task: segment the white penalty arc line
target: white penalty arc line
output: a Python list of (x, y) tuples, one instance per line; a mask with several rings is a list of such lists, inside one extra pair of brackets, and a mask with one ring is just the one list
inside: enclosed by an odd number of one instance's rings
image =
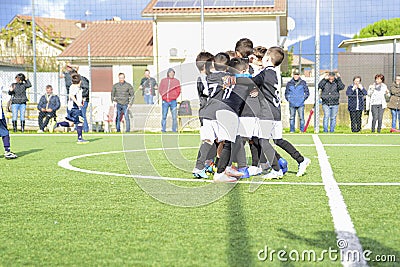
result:
[(363, 253), (363, 249), (355, 230), (353, 223), (349, 214), (341, 192), (337, 183), (333, 175), (333, 171), (329, 162), (327, 154), (321, 141), (317, 135), (312, 135), (316, 148), (321, 170), (321, 174), (325, 189), (328, 199), (335, 230), (337, 237), (337, 244), (341, 251), (341, 255), (349, 256), (349, 252), (358, 251), (360, 257), (357, 263), (354, 258), (350, 259), (347, 257), (341, 258), (341, 262), (343, 266), (368, 266), (364, 258), (362, 257)]
[[(173, 150), (180, 149), (196, 149), (199, 147), (180, 147), (178, 148), (162, 148), (140, 149), (135, 150), (115, 151), (100, 152), (88, 154), (84, 154), (70, 157), (63, 159), (58, 162), (58, 166), (73, 171), (91, 174), (101, 175), (122, 177), (142, 179), (148, 179), (170, 181), (190, 182), (205, 183), (213, 183), (213, 180), (188, 178), (167, 177), (159, 176), (137, 175), (118, 173), (89, 170), (76, 167), (71, 164), (72, 161), (81, 158), (88, 157), (111, 154), (140, 152), (149, 151)], [(271, 181), (257, 181), (257, 182), (249, 180), (240, 180), (236, 183), (247, 184), (277, 185), (295, 185), (318, 186), (322, 186), (325, 184), (321, 182), (293, 182)], [(400, 186), (400, 182), (390, 183), (392, 182), (384, 183), (349, 183), (338, 183), (339, 185), (348, 186)]]

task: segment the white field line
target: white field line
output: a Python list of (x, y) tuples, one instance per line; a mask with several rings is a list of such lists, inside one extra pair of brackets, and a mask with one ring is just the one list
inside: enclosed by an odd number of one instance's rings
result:
[[(321, 170), (321, 174), (325, 189), (328, 199), (335, 230), (337, 237), (337, 243), (342, 255), (349, 255), (348, 253), (352, 251), (358, 251), (359, 255), (363, 255), (363, 249), (357, 236), (353, 223), (349, 214), (341, 192), (337, 183), (333, 176), (333, 172), (323, 145), (318, 135), (312, 135), (316, 148)], [(367, 266), (366, 262), (361, 256), (359, 261), (357, 263), (353, 258), (349, 260), (347, 257), (341, 258), (342, 266)]]
[[(84, 169), (76, 167), (71, 165), (71, 161), (81, 158), (88, 157), (111, 154), (124, 153), (128, 153), (148, 151), (174, 150), (177, 149), (193, 149), (198, 147), (181, 147), (179, 148), (164, 148), (142, 149), (135, 150), (117, 151), (100, 152), (88, 154), (79, 155), (63, 159), (58, 162), (58, 165), (63, 168), (74, 171), (91, 174), (100, 175), (115, 176), (131, 178), (144, 179), (164, 180), (169, 181), (195, 182), (200, 183), (212, 183), (214, 180), (194, 179), (190, 179), (169, 177), (155, 176), (136, 175), (117, 173), (97, 171)], [(237, 183), (248, 184), (257, 184), (255, 183), (266, 185), (297, 185), (318, 186), (322, 186), (325, 184), (321, 182), (297, 182), (267, 181), (253, 182), (250, 180), (241, 180)], [(382, 183), (376, 182), (374, 183), (338, 183), (339, 185), (350, 186), (400, 186), (400, 182), (396, 183), (396, 182), (390, 183), (392, 182)]]

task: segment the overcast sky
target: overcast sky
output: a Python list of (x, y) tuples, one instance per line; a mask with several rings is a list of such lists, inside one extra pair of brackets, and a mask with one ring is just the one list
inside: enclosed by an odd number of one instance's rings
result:
[[(35, 16), (50, 17), (72, 19), (95, 20), (102, 20), (109, 19), (116, 15), (124, 20), (141, 19), (141, 12), (150, 0), (33, 0), (35, 4)], [(351, 37), (363, 27), (378, 20), (392, 18), (400, 16), (400, 5), (398, 0), (334, 0), (334, 33), (344, 35)], [(316, 0), (289, 0), (289, 15), (295, 22), (295, 26), (294, 30), (290, 32), (287, 45), (295, 42), (300, 39), (305, 39), (315, 34), (315, 4)], [(0, 23), (3, 28), (17, 14), (32, 15), (32, 0), (0, 0)], [(329, 34), (331, 25), (331, 0), (320, 0), (321, 34)]]

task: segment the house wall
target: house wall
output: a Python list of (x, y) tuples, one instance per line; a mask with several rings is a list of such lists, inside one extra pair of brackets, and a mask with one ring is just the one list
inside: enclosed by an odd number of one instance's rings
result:
[[(357, 53), (393, 53), (393, 40), (383, 40), (385, 41), (373, 42), (368, 42), (356, 44), (353, 44), (350, 49), (350, 52)], [(396, 43), (396, 51), (400, 51), (400, 43)]]
[[(155, 38), (154, 52), (156, 68), (158, 72), (156, 77), (158, 82), (165, 77), (167, 69), (171, 67), (175, 69), (176, 73), (175, 77), (181, 81), (182, 89), (182, 94), (178, 100), (186, 100), (197, 101), (196, 81), (198, 76), (198, 71), (194, 64), (196, 56), (201, 50), (201, 24), (199, 18), (186, 18), (182, 19), (174, 18), (158, 18), (154, 26), (155, 28), (153, 32)], [(213, 18), (206, 18), (204, 25), (204, 46), (205, 50), (214, 54), (223, 51), (234, 50), (236, 42), (240, 39), (245, 37), (251, 39), (255, 46), (261, 45), (267, 47), (277, 45), (278, 35), (278, 27), (275, 17), (265, 17), (261, 18), (252, 16), (254, 17), (239, 17), (231, 18), (227, 17)], [(170, 48), (177, 48), (177, 55), (174, 57), (170, 56)]]

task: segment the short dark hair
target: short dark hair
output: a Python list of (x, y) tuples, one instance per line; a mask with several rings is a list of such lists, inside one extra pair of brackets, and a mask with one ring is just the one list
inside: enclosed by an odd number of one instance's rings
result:
[(150, 70), (149, 69), (145, 69), (144, 73), (145, 72), (149, 72), (150, 74)]
[(229, 68), (230, 66), (229, 72), (234, 73), (240, 73), (240, 72), (248, 69), (249, 67), (248, 60), (246, 60), (242, 58), (232, 58), (229, 63)]
[(46, 89), (50, 88), (52, 89), (54, 88), (50, 85), (46, 85)]
[(376, 74), (375, 77), (375, 81), (378, 77), (379, 78), (383, 81), (381, 82), (384, 82), (385, 78), (383, 74)]
[(284, 58), (284, 51), (281, 47), (275, 46), (268, 48), (267, 54), (270, 56), (271, 60), (272, 63), (275, 67), (280, 65), (283, 62)]
[(247, 58), (253, 53), (253, 43), (250, 39), (246, 38), (243, 38), (236, 42), (235, 51), (239, 53), (242, 57)]
[(211, 63), (214, 57), (211, 53), (207, 52), (201, 52), (197, 55), (196, 60), (196, 66), (200, 72), (201, 71), (204, 69), (205, 69), (207, 73), (207, 68), (208, 66), (208, 71), (211, 64)]
[(215, 70), (220, 71), (226, 71), (229, 65), (230, 58), (228, 54), (224, 52), (219, 52), (221, 53), (216, 54), (214, 58), (214, 64)]
[(117, 74), (119, 75), (117, 76), (124, 75), (125, 78), (125, 74), (121, 72), (122, 73)]
[(353, 83), (355, 80), (356, 79), (358, 78), (360, 81), (361, 83), (361, 76), (357, 75), (353, 77)]
[(72, 83), (73, 84), (79, 84), (80, 80), (81, 82), (81, 77), (78, 73), (74, 73), (71, 75)]
[(268, 49), (262, 46), (258, 46), (253, 49), (253, 55), (257, 57), (257, 58), (261, 60), (265, 55), (266, 54)]

